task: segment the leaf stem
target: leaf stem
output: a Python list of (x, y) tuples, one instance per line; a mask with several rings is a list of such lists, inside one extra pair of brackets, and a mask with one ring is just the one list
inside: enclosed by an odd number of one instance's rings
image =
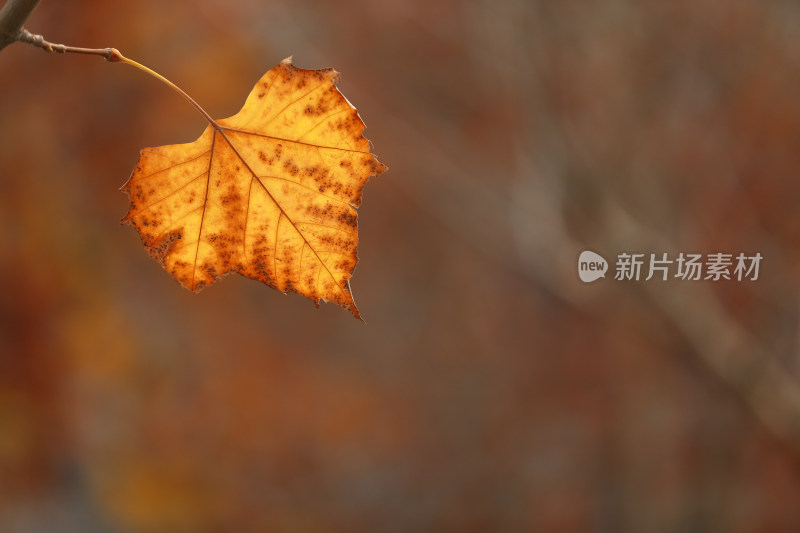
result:
[(124, 63), (134, 67), (154, 77), (164, 83), (179, 94), (191, 104), (215, 129), (219, 130), (220, 126), (197, 102), (178, 86), (157, 72), (139, 63), (124, 56), (115, 48), (103, 48), (97, 49), (76, 47), (51, 43), (45, 40), (42, 35), (34, 34), (25, 29), (19, 31), (18, 40), (33, 45), (51, 53), (72, 53), (101, 56), (110, 62)]
[(206, 120), (216, 129), (221, 129), (217, 123), (197, 102), (178, 86), (160, 74), (149, 68), (139, 63), (124, 56), (115, 49), (112, 49), (116, 55), (110, 61), (122, 62), (137, 68), (158, 79), (170, 87), (184, 98), (203, 115)]

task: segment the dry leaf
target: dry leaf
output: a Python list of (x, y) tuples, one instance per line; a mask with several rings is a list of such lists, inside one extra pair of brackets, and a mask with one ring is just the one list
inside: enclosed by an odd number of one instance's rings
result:
[(362, 135), (364, 125), (357, 112), (335, 86), (339, 76), (333, 69), (313, 70), (297, 69), (288, 58), (265, 74), (250, 93), (242, 109), (235, 116), (213, 122), (195, 142), (143, 149), (133, 174), (123, 188), (130, 198), (130, 210), (122, 221), (136, 227), (148, 252), (183, 286), (195, 292), (232, 270), (282, 291), (302, 294), (319, 305), (319, 299), (335, 302), (360, 318), (348, 284), (357, 260), (357, 212), (366, 180), (387, 170), (370, 152), (369, 142)]

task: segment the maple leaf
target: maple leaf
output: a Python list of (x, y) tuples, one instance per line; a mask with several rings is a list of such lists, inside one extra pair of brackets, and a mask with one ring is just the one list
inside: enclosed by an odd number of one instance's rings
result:
[(135, 226), (147, 251), (183, 286), (195, 292), (231, 271), (259, 281), (285, 293), (294, 292), (310, 298), (318, 307), (320, 299), (337, 303), (360, 318), (348, 284), (357, 261), (357, 212), (366, 180), (387, 170), (370, 151), (369, 143), (362, 133), (365, 127), (357, 111), (336, 88), (338, 73), (332, 69), (307, 70), (294, 67), (289, 57), (265, 74), (254, 87), (240, 112), (229, 118), (215, 121), (206, 115), (209, 125), (196, 142), (141, 149), (139, 162), (122, 190), (129, 195), (130, 207), (122, 222)]

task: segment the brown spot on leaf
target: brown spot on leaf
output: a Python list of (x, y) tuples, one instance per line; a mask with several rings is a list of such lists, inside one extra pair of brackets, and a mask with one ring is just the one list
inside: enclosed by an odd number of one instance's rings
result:
[(165, 235), (155, 242), (146, 246), (148, 253), (155, 259), (160, 262), (162, 262), (164, 257), (172, 247), (174, 242), (179, 239), (181, 239), (181, 234), (176, 232), (172, 232)]

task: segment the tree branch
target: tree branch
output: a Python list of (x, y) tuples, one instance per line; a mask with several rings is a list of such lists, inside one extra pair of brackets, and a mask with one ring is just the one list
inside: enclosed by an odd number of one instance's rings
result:
[(57, 53), (62, 54), (69, 53), (73, 53), (89, 55), (97, 55), (103, 57), (108, 61), (113, 62), (118, 62), (122, 60), (121, 54), (114, 48), (84, 48), (52, 43), (44, 39), (42, 35), (34, 34), (23, 28), (19, 32), (16, 40), (30, 44), (51, 53)]
[(20, 33), (25, 22), (39, 2), (39, 0), (8, 0), (0, 12), (0, 50), (19, 39)]

